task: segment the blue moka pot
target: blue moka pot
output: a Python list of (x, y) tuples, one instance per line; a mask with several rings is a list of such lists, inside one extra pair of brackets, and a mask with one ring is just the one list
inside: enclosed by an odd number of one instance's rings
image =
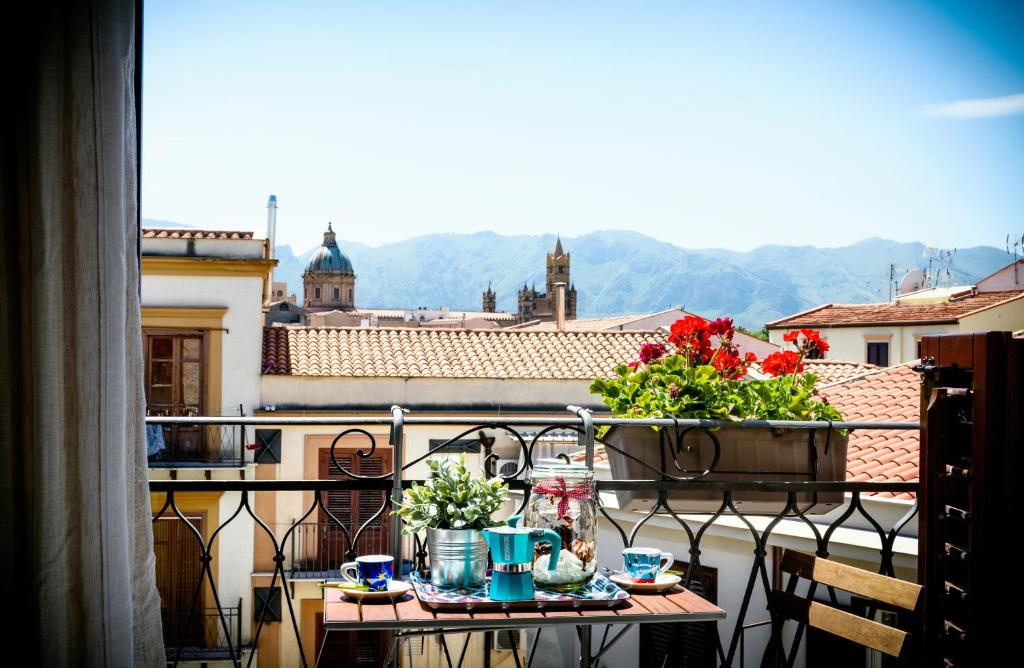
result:
[(555, 571), (561, 549), (561, 539), (557, 533), (548, 529), (521, 528), (517, 525), (523, 516), (515, 515), (507, 519), (507, 526), (502, 526), (484, 529), (482, 533), (489, 547), (493, 564), (488, 596), (494, 601), (507, 601), (530, 600), (534, 598), (534, 587), (532, 575), (532, 567), (535, 543), (546, 542), (550, 544), (552, 549), (548, 569)]

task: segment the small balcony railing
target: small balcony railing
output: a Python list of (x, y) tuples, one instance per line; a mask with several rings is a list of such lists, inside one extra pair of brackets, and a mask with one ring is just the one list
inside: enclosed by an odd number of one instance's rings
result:
[[(554, 430), (576, 432), (587, 462), (593, 461), (597, 427), (611, 425), (644, 430), (652, 426), (706, 430), (751, 428), (919, 430), (918, 423), (874, 422), (774, 422), (724, 423), (707, 420), (631, 420), (591, 415), (589, 411), (570, 407), (576, 416), (561, 418), (507, 418), (503, 421), (407, 415), (396, 406), (390, 415), (354, 418), (146, 418), (149, 424), (246, 425), (255, 428), (332, 426), (340, 437), (356, 433), (369, 440), (357, 456), (372, 457), (379, 446), (369, 429), (388, 426), (393, 468), (382, 475), (359, 475), (342, 466), (340, 480), (151, 480), (150, 491), (167, 493), (164, 507), (154, 509), (155, 519), (171, 514), (186, 522), (178, 501), (195, 492), (238, 492), (237, 508), (221, 511), (225, 519), (220, 527), (210, 527), (207, 538), (193, 531), (200, 548), (204, 582), (210, 582), (214, 601), (219, 599), (208, 565), (221, 528), (241, 517), (249, 517), (272, 550), (270, 587), (288, 591), (295, 580), (335, 576), (337, 565), (371, 549), (362, 542), (376, 530), (381, 552), (401, 556), (405, 569), (426, 570), (428, 562), (425, 539), (401, 536), (401, 522), (391, 522), (390, 506), (413, 481), (407, 477), (408, 470), (449, 445), (483, 430), (506, 432), (519, 444), (521, 469), (502, 474), (512, 490), (521, 492), (525, 505), (530, 486), (522, 474), (531, 465), (536, 442)], [(602, 518), (627, 547), (634, 543), (657, 514), (678, 526), (673, 554), (689, 559), (683, 585), (699, 588), (705, 577), (701, 554), (710, 527), (727, 517), (736, 518), (750, 543), (750, 560), (741, 601), (717, 601), (727, 611), (726, 632), (713, 631), (713, 656), (721, 666), (742, 665), (743, 656), (755, 654), (748, 631), (761, 629), (767, 611), (752, 609), (754, 593), (767, 595), (771, 588), (768, 558), (784, 521), (800, 527), (818, 556), (827, 557), (834, 546), (836, 532), (855, 524), (877, 540), (877, 572), (894, 577), (896, 546), (918, 511), (916, 501), (898, 518), (875, 517), (864, 496), (879, 493), (918, 493), (917, 482), (817, 482), (804, 479), (766, 482), (681, 480), (664, 470), (652, 480), (597, 480), (598, 493), (657, 489), (657, 497), (648, 510), (629, 513), (627, 521), (602, 511)], [(301, 516), (284, 525), (269, 526), (256, 512), (255, 494), (259, 492), (304, 493), (312, 499)], [(383, 492), (381, 503), (363, 523), (341, 521), (335, 516), (321, 522), (330, 492)], [(717, 512), (699, 516), (682, 516), (672, 511), (668, 499), (671, 490), (707, 491), (722, 499)], [(453, 436), (415, 457), (404, 457), (404, 430), (409, 424), (452, 428)], [(797, 501), (803, 495), (839, 491), (847, 494), (845, 504), (826, 517), (806, 517)], [(747, 512), (732, 500), (736, 492), (760, 492), (779, 495), (781, 510), (767, 514)], [(292, 629), (301, 665), (308, 666), (316, 659), (306, 655), (299, 632), (298, 611), (287, 594), (281, 606), (283, 628)], [(257, 647), (270, 606), (262, 606), (253, 613), (252, 646)], [(238, 651), (231, 657), (236, 665), (251, 665)]]
[(170, 661), (209, 661), (230, 659), (240, 657), (244, 649), (241, 643), (242, 635), (242, 602), (240, 598), (236, 606), (217, 608), (205, 608), (197, 614), (176, 612), (164, 613), (162, 617), (165, 651)]
[(148, 424), (147, 432), (148, 464), (150, 468), (239, 468), (245, 465), (246, 446), (251, 432), (242, 424), (202, 425), (189, 424), (181, 425), (166, 425)]

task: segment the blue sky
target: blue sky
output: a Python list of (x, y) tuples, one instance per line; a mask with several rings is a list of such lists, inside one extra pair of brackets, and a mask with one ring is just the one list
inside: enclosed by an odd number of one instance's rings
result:
[(203, 227), (264, 230), (267, 195), (280, 199), (278, 241), (302, 250), (317, 244), (328, 219), (342, 238), (373, 244), (434, 232), (559, 233), (572, 237), (597, 229), (630, 229), (686, 247), (723, 247), (742, 250), (766, 243), (844, 245), (872, 235), (949, 247), (1002, 245), (1006, 236), (1024, 229), (1024, 3), (947, 2), (477, 3), (155, 2), (146, 3), (144, 52), (143, 215)]

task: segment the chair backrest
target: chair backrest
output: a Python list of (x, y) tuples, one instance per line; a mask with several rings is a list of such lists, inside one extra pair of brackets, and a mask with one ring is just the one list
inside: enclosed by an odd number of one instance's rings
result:
[[(893, 656), (900, 656), (906, 645), (908, 635), (906, 631), (885, 625), (794, 594), (795, 579), (787, 591), (773, 590), (769, 603), (774, 620), (793, 620)], [(916, 613), (921, 599), (922, 586), (791, 550), (784, 550), (780, 566), (783, 572), (823, 585), (836, 588), (899, 609)], [(778, 639), (779, 628), (773, 629), (773, 645)], [(781, 646), (775, 643), (775, 650)]]

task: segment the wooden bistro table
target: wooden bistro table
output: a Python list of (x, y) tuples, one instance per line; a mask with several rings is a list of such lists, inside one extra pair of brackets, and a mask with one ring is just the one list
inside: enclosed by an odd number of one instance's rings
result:
[[(686, 589), (678, 586), (669, 592), (653, 594), (632, 593), (630, 598), (613, 608), (566, 609), (545, 611), (529, 611), (523, 610), (466, 612), (462, 611), (435, 611), (427, 607), (411, 592), (394, 601), (355, 602), (344, 597), (340, 588), (324, 588), (324, 609), (323, 624), (325, 631), (367, 631), (388, 630), (393, 632), (385, 666), (400, 655), (398, 649), (402, 640), (415, 636), (568, 625), (575, 626), (581, 642), (580, 668), (588, 668), (633, 625), (647, 623), (711, 622), (725, 618), (725, 611)], [(590, 629), (595, 624), (621, 624), (625, 625), (596, 655), (592, 655)]]

